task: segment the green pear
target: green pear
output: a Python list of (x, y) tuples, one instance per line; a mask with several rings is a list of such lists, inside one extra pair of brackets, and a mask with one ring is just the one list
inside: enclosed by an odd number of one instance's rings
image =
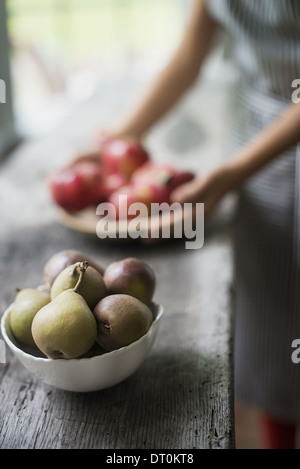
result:
[(154, 293), (156, 285), (156, 278), (154, 270), (147, 262), (133, 257), (129, 257), (120, 261), (114, 262), (108, 265), (104, 273), (103, 277), (107, 287), (109, 294), (126, 294), (135, 297), (147, 305), (151, 303)]
[[(83, 296), (89, 307), (92, 310), (101, 299), (107, 295), (107, 289), (102, 275), (85, 261), (86, 269), (83, 278), (78, 288), (78, 293)], [(64, 291), (74, 288), (79, 278), (80, 272), (80, 265), (83, 264), (79, 262), (66, 267), (66, 268), (57, 276), (52, 285), (51, 290), (51, 298), (52, 300)]]
[(114, 294), (106, 297), (97, 304), (93, 312), (97, 322), (97, 341), (104, 350), (111, 351), (129, 345), (147, 333), (153, 321), (153, 315), (149, 307), (136, 298), (129, 295), (121, 294)]
[(92, 312), (84, 299), (77, 291), (84, 276), (84, 270), (81, 270), (79, 280), (73, 289), (69, 289), (64, 291), (57, 296), (48, 304), (39, 310), (35, 316), (32, 323), (32, 336), (38, 348), (49, 358), (56, 359), (60, 358), (67, 359), (77, 358), (88, 352), (95, 342), (97, 334), (97, 324)]
[(25, 288), (18, 292), (15, 298), (13, 308), (10, 313), (10, 327), (16, 339), (23, 345), (31, 347), (37, 347), (33, 339), (31, 331), (31, 327), (33, 319), (37, 312), (43, 307), (50, 302), (50, 298), (49, 293), (33, 288)]

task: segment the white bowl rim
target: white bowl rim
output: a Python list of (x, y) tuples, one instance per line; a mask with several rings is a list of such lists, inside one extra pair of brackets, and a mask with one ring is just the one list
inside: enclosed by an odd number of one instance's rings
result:
[(148, 336), (150, 335), (154, 327), (161, 319), (164, 313), (164, 309), (162, 305), (154, 302), (152, 304), (157, 310), (157, 314), (150, 327), (146, 334), (145, 334), (135, 341), (128, 345), (112, 351), (106, 351), (103, 354), (90, 357), (86, 357), (69, 359), (54, 359), (41, 357), (37, 357), (29, 353), (27, 353), (20, 348), (15, 345), (10, 339), (7, 334), (5, 326), (5, 320), (12, 309), (15, 303), (11, 303), (7, 308), (2, 315), (0, 328), (3, 337), (8, 346), (16, 353), (25, 358), (30, 359), (34, 362), (41, 363), (45, 362), (49, 363), (52, 362), (69, 363), (81, 361), (104, 360), (108, 356), (116, 356), (124, 352), (124, 350), (128, 350), (134, 348)]

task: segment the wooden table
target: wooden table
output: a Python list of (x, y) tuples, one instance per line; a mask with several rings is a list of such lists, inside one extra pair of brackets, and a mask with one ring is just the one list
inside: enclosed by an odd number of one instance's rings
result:
[[(157, 273), (157, 288), (154, 299), (165, 306), (165, 312), (156, 341), (146, 360), (136, 373), (120, 384), (108, 389), (91, 393), (73, 393), (56, 389), (43, 383), (27, 371), (10, 352), (6, 349), (6, 363), (0, 364), (0, 448), (5, 449), (147, 449), (158, 450), (216, 448), (234, 448), (232, 324), (232, 261), (230, 237), (230, 225), (220, 219), (206, 229), (204, 247), (198, 250), (187, 250), (181, 240), (148, 245), (131, 242), (108, 242), (73, 231), (57, 222), (51, 203), (41, 182), (40, 173), (45, 174), (51, 166), (51, 155), (54, 149), (68, 148), (73, 123), (71, 119), (56, 135), (55, 143), (52, 138), (28, 144), (16, 151), (12, 158), (4, 163), (2, 174), (6, 184), (4, 220), (1, 230), (0, 257), (1, 261), (0, 304), (2, 313), (14, 297), (16, 287), (36, 286), (40, 283), (44, 264), (53, 253), (63, 249), (72, 248), (83, 250), (105, 265), (113, 261), (130, 256), (139, 257), (149, 262)], [(35, 194), (32, 189), (33, 184), (42, 191)], [(15, 204), (19, 204), (19, 212), (14, 214)], [(23, 167), (29, 168), (25, 178)], [(85, 130), (82, 119), (80, 128)], [(40, 156), (42, 148), (45, 154)]]

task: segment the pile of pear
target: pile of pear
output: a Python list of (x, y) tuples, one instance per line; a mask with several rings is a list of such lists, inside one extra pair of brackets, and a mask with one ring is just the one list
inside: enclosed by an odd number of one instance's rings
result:
[(9, 316), (11, 330), (17, 343), (26, 351), (33, 354), (37, 351), (48, 359), (72, 359), (92, 356), (113, 351), (131, 344), (147, 333), (154, 319), (152, 306), (156, 283), (156, 276), (152, 267), (141, 259), (130, 257), (111, 263), (105, 268), (84, 253), (71, 249), (55, 253), (46, 263), (43, 270), (43, 283), (42, 287), (18, 289)]

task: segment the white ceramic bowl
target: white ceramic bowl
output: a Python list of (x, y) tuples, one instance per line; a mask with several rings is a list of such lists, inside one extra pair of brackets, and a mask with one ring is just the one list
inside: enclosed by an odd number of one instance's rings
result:
[(51, 359), (35, 356), (21, 349), (18, 345), (11, 331), (9, 318), (13, 304), (7, 308), (1, 319), (1, 331), (3, 338), (8, 346), (14, 354), (27, 369), (43, 381), (48, 384), (64, 390), (76, 392), (89, 392), (104, 389), (120, 383), (134, 373), (143, 362), (148, 352), (151, 348), (156, 337), (163, 313), (163, 307), (154, 303), (153, 308), (154, 320), (148, 332), (142, 337), (133, 343), (117, 350), (88, 358), (82, 358), (66, 360), (67, 359)]

